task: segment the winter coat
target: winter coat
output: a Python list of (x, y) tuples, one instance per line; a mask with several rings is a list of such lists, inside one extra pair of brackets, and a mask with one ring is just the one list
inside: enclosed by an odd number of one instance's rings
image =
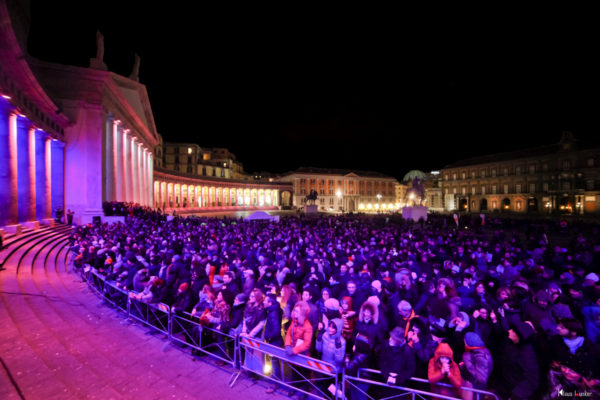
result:
[(466, 346), (462, 357), (465, 372), (463, 375), (465, 379), (472, 383), (475, 388), (482, 389), (486, 388), (488, 380), (493, 368), (493, 360), (490, 351), (484, 347), (478, 347), (470, 348)]
[(416, 367), (416, 359), (414, 351), (406, 344), (399, 346), (391, 346), (388, 342), (383, 349), (379, 359), (379, 368), (382, 374), (385, 383), (392, 372), (397, 374), (395, 385), (398, 386), (405, 386), (409, 379), (414, 375)]
[[(361, 334), (367, 337), (376, 353), (379, 351), (379, 348), (383, 342), (384, 335), (379, 322), (379, 314), (378, 307), (367, 301), (361, 306), (359, 314), (359, 320), (356, 327), (357, 334)], [(364, 314), (367, 307), (370, 307), (372, 311), (372, 319), (367, 323), (364, 318)]]
[(266, 342), (275, 346), (283, 347), (283, 339), (281, 334), (282, 322), (282, 318), (283, 312), (278, 302), (266, 309), (267, 313), (264, 334), (264, 339)]
[(589, 339), (585, 338), (582, 345), (576, 351), (573, 355), (570, 350), (560, 335), (555, 335), (550, 340), (550, 347), (552, 350), (552, 360), (560, 363), (588, 378), (592, 376), (596, 378), (600, 377), (600, 353), (597, 345), (593, 344)]
[(322, 361), (335, 365), (340, 371), (343, 364), (346, 347), (346, 340), (342, 337), (343, 323), (341, 319), (337, 318), (330, 321), (335, 323), (337, 331), (333, 337), (328, 334), (328, 328), (324, 328), (325, 330), (322, 336), (318, 336), (316, 343), (316, 350), (322, 353), (321, 358)]
[(585, 325), (586, 335), (589, 340), (597, 345), (600, 344), (600, 323), (597, 322), (597, 317), (600, 313), (600, 307), (596, 306), (588, 306), (581, 309), (585, 319)]
[[(440, 343), (435, 351), (434, 356), (429, 362), (428, 369), (428, 379), (431, 384), (431, 391), (435, 393), (453, 396), (453, 395), (461, 397), (462, 391), (462, 379), (459, 367), (453, 359), (453, 351), (447, 343)], [(440, 361), (440, 357), (446, 357), (450, 358), (450, 371), (447, 375), (441, 372), (442, 365)], [(454, 391), (442, 386), (434, 385), (439, 382), (449, 383), (454, 387)]]
[(535, 393), (539, 384), (539, 369), (538, 360), (533, 346), (531, 342), (534, 336), (533, 329), (526, 324), (521, 322), (519, 331), (520, 341), (516, 344), (506, 338), (500, 353), (501, 357), (500, 369), (504, 384), (502, 389), (507, 390), (507, 396), (522, 399), (531, 398)]
[[(299, 354), (309, 355), (312, 342), (313, 328), (307, 318), (305, 319), (303, 324), (299, 324), (297, 320), (294, 319), (291, 324), (286, 334), (285, 342), (285, 346), (292, 346), (294, 355)], [(302, 339), (302, 344), (297, 342)]]

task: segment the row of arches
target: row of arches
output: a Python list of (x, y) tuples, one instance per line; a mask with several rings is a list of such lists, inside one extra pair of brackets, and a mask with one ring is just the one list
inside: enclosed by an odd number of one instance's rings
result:
[(484, 198), (478, 200), (474, 199), (470, 199), (470, 205), (466, 198), (460, 199), (458, 206), (460, 211), (491, 211), (520, 212), (549, 212), (556, 211), (569, 213), (574, 211), (573, 202), (576, 206), (581, 204), (575, 201), (570, 197), (566, 196), (561, 198), (545, 201), (540, 204), (537, 197), (530, 197), (526, 199), (520, 198), (512, 199), (507, 197), (502, 199), (498, 198), (493, 198), (489, 200)]
[(280, 193), (278, 189), (249, 188), (239, 188), (212, 186), (191, 185), (168, 182), (155, 181), (154, 200), (155, 207), (164, 209), (181, 208), (209, 208), (232, 207), (256, 207), (263, 208), (278, 207), (280, 204)]

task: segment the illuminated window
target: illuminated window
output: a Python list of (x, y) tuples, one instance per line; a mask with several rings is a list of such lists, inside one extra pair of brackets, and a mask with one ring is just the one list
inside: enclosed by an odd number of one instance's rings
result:
[(210, 160), (210, 153), (204, 153), (203, 156), (203, 160)]
[(510, 185), (506, 184), (504, 186), (503, 184), (503, 189), (505, 194), (509, 193), (509, 186)]
[(485, 186), (481, 186), (481, 194), (484, 195), (486, 194), (486, 188)]
[(474, 195), (476, 194), (476, 188), (477, 187), (473, 186), (471, 191), (473, 196)]
[(522, 204), (523, 203), (519, 200), (517, 200), (516, 203), (516, 208), (517, 210), (521, 210)]
[(515, 187), (515, 193), (521, 193), (521, 184), (516, 184)]
[(498, 201), (494, 200), (492, 202), (492, 209), (496, 209), (497, 207), (497, 202)]
[(188, 154), (192, 154), (193, 151), (191, 147), (190, 147), (186, 150), (188, 150)]
[(492, 194), (496, 194), (497, 192), (497, 187), (496, 185), (492, 185)]

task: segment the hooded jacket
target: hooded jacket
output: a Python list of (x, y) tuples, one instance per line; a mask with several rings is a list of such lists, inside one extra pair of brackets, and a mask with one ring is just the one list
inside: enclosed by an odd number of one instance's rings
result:
[(517, 333), (520, 339), (517, 345), (507, 338), (501, 352), (501, 370), (503, 381), (505, 382), (504, 389), (510, 391), (508, 394), (510, 397), (526, 399), (532, 397), (535, 393), (539, 384), (539, 369), (537, 357), (532, 343), (535, 333), (529, 324), (521, 322), (516, 322), (511, 324), (511, 328)]
[(474, 387), (480, 389), (485, 389), (487, 384), (488, 379), (493, 369), (493, 360), (490, 351), (484, 347), (469, 347), (465, 345), (465, 351), (463, 354), (462, 359), (464, 363), (464, 367), (471, 379), (466, 379), (473, 383)]
[[(360, 308), (359, 316), (357, 326), (357, 334), (361, 334), (369, 338), (369, 342), (373, 344), (373, 347), (377, 353), (383, 340), (383, 334), (379, 322), (379, 311), (377, 306), (369, 301), (366, 301)], [(365, 311), (368, 307), (372, 314), (372, 318), (368, 323), (365, 319)]]
[[(316, 350), (322, 353), (321, 360), (334, 365), (339, 368), (342, 367), (344, 359), (346, 346), (346, 341), (342, 336), (343, 323), (341, 319), (336, 318), (331, 320), (335, 325), (337, 330), (333, 337), (329, 335), (328, 328), (325, 328), (325, 332), (320, 339), (317, 339), (316, 346)], [(336, 345), (336, 340), (340, 344), (339, 349)]]
[[(446, 343), (440, 343), (435, 351), (434, 356), (429, 362), (428, 369), (428, 378), (431, 385), (431, 391), (435, 393), (447, 395), (456, 395), (461, 396), (462, 379), (459, 367), (453, 359), (453, 352), (450, 346)], [(450, 360), (450, 370), (447, 375), (442, 372), (442, 365), (439, 357), (448, 357)], [(453, 392), (446, 387), (435, 385), (437, 382), (449, 383), (454, 387), (455, 391)]]

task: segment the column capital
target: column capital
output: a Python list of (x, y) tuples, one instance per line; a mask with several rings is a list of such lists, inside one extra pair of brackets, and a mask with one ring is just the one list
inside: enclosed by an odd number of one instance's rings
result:
[(118, 119), (115, 119), (111, 122), (113, 122), (113, 125), (119, 126), (122, 125), (122, 121)]

